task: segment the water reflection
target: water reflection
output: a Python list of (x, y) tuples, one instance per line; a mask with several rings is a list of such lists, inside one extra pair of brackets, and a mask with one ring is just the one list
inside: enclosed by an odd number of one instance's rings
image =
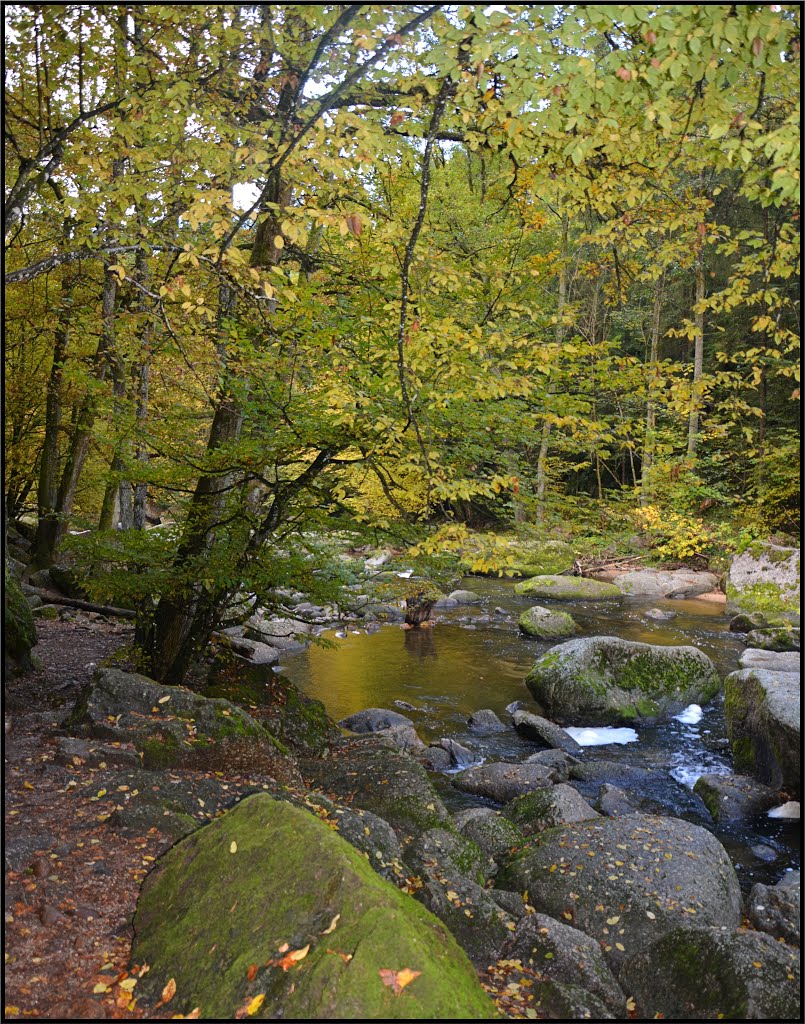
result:
[(419, 661), (429, 658), (435, 658), (437, 654), (435, 639), (435, 631), (432, 627), (424, 629), (412, 629), (403, 631), (404, 643), (404, 649), (409, 656)]

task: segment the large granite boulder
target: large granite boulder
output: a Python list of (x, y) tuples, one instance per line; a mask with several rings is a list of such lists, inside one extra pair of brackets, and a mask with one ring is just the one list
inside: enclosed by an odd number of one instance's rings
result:
[(573, 636), (576, 631), (576, 625), (571, 616), (564, 612), (549, 609), (539, 606), (533, 606), (522, 613), (518, 619), (518, 625), (521, 631), (530, 637), (543, 640), (548, 639), (561, 639)]
[(728, 607), (731, 611), (760, 611), (770, 615), (784, 615), (798, 619), (800, 598), (800, 552), (798, 548), (788, 547), (758, 541), (753, 543), (741, 554), (735, 557), (730, 566), (726, 588)]
[(719, 676), (711, 660), (701, 650), (688, 646), (662, 646), (639, 643), (605, 636), (572, 640), (556, 646), (538, 659), (525, 681), (532, 695), (548, 716), (565, 725), (600, 725), (615, 722), (639, 722), (652, 724), (677, 714), (691, 703), (704, 704), (715, 696), (720, 687)]
[[(750, 775), (774, 789), (783, 789), (796, 796), (801, 790), (801, 762), (800, 677), (798, 672), (749, 667), (730, 673), (725, 682), (725, 717), (736, 770)], [(768, 652), (757, 652), (780, 660), (790, 656), (783, 654), (772, 655)]]
[(582, 577), (557, 575), (537, 575), (517, 583), (514, 588), (516, 594), (529, 597), (558, 600), (620, 600), (623, 596), (620, 590), (613, 585)]
[(695, 793), (701, 797), (715, 821), (719, 822), (730, 821), (759, 814), (779, 804), (779, 796), (778, 792), (746, 776), (705, 774), (698, 778), (693, 788)]
[(171, 1012), (189, 1014), (198, 1006), (202, 1018), (225, 1020), (247, 1015), (291, 1019), (490, 1019), (495, 1013), (468, 960), (446, 928), (422, 906), (371, 871), (366, 859), (313, 815), (267, 796), (257, 794), (172, 848), (162, 857), (143, 886), (134, 922), (133, 958), (152, 967), (138, 982), (140, 1004), (152, 1009), (170, 978), (176, 983)]
[(556, 777), (552, 768), (539, 764), (495, 762), (477, 767), (470, 768), (456, 776), (452, 782), (453, 786), (463, 791), (488, 798), (502, 804), (506, 803), (520, 795), (538, 789), (551, 786)]
[(665, 570), (641, 569), (626, 572), (615, 576), (612, 582), (625, 595), (636, 597), (665, 598), (691, 598), (716, 589), (720, 578), (713, 573), (688, 570)]
[(107, 668), (97, 670), (92, 680), (82, 691), (64, 725), (72, 732), (93, 738), (132, 743), (142, 755), (144, 767), (161, 768), (179, 765), (201, 750), (231, 741), (244, 741), (256, 744), (268, 744), (283, 753), (287, 750), (268, 729), (235, 704), (225, 699), (211, 699), (180, 687), (161, 685), (140, 674)]
[(724, 848), (708, 830), (681, 820), (639, 814), (571, 824), (542, 833), (500, 869), (495, 885), (506, 890), (528, 891), (530, 903), (548, 915), (571, 925), (598, 940), (610, 965), (621, 966), (627, 958), (648, 947), (660, 937), (678, 927), (738, 927), (741, 914), (741, 892), (735, 871)]
[(747, 902), (747, 914), (754, 927), (794, 946), (800, 947), (801, 911), (801, 872), (797, 870), (786, 873), (776, 885), (772, 886), (756, 883), (751, 889)]
[(715, 1019), (740, 1020), (800, 1020), (800, 974), (799, 951), (776, 942), (765, 933), (748, 931), (731, 933), (718, 928), (677, 928), (665, 935), (649, 948), (633, 956), (620, 975), (620, 983), (634, 998), (637, 1017), (646, 1020), (658, 1018), (681, 1020)]

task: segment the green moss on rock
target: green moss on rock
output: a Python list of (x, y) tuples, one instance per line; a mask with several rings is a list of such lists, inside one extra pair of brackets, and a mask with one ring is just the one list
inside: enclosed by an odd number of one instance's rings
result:
[(31, 666), (30, 652), (37, 642), (36, 630), (32, 613), (18, 581), (6, 570), (4, 576), (4, 662), (7, 672), (14, 673), (30, 670)]
[[(496, 1014), (468, 961), (444, 926), (421, 906), (374, 873), (362, 856), (313, 815), (258, 794), (170, 849), (145, 882), (135, 915), (133, 958), (152, 966), (137, 988), (143, 1003), (153, 1005), (169, 978), (177, 982), (172, 1010), (187, 1013), (198, 1005), (202, 1018), (232, 1019), (239, 1008), (261, 993), (266, 999), (255, 1015), (259, 1019), (492, 1019)], [(383, 983), (380, 971), (407, 969), (421, 972), (399, 995)], [(307, 949), (306, 955), (285, 971), (279, 965), (282, 949)], [(261, 965), (251, 982), (247, 977), (251, 964)]]

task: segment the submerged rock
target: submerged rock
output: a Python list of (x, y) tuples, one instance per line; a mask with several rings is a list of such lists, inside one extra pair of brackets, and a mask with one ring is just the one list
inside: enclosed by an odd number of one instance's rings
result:
[[(231, 1019), (258, 994), (266, 995), (260, 1017), (299, 1019), (488, 1019), (495, 1013), (467, 959), (445, 927), (423, 907), (373, 873), (363, 857), (314, 816), (260, 794), (241, 802), (235, 809), (170, 849), (144, 882), (134, 922), (133, 958), (152, 967), (137, 985), (141, 1004), (153, 1006), (171, 977), (177, 985), (170, 1011), (188, 1013), (198, 1006), (204, 1018)], [(419, 971), (400, 996), (384, 982), (381, 969)], [(284, 954), (305, 950), (294, 958), (283, 961)]]
[(565, 730), (544, 718), (522, 710), (516, 710), (513, 715), (513, 721), (517, 732), (527, 738), (573, 755), (580, 754), (583, 749)]
[(448, 598), (456, 602), (456, 604), (479, 604), (482, 600), (481, 596), (473, 591), (467, 590), (455, 590), (448, 595)]
[(689, 1020), (723, 1018), (730, 1020), (800, 1020), (799, 968), (799, 952), (777, 942), (761, 932), (726, 933), (719, 928), (677, 928), (661, 938), (649, 948), (633, 956), (619, 976), (621, 983), (634, 997), (638, 1017)]
[(719, 677), (711, 660), (697, 648), (686, 646), (661, 646), (628, 641), (613, 637), (601, 636), (572, 640), (555, 647), (538, 659), (525, 681), (533, 697), (550, 716), (567, 725), (607, 725), (613, 721), (655, 723), (679, 713), (691, 703), (703, 704), (715, 696), (720, 687)]
[[(606, 785), (618, 788), (633, 808), (644, 813), (668, 815), (695, 819), (701, 822), (711, 822), (711, 817), (701, 798), (679, 783), (665, 771), (630, 765), (620, 761), (594, 760), (571, 766), (569, 772), (571, 784), (591, 803), (600, 798), (602, 787)], [(625, 807), (620, 813), (626, 813)]]
[(547, 598), (557, 600), (620, 600), (623, 596), (620, 590), (614, 585), (576, 576), (546, 575), (536, 575), (515, 585), (514, 590), (517, 595), (539, 598)]
[(676, 819), (642, 815), (631, 815), (563, 826), (539, 835), (501, 869), (495, 883), (503, 889), (528, 891), (531, 904), (554, 918), (565, 920), (599, 942), (610, 965), (619, 966), (630, 956), (649, 947), (657, 938), (681, 926), (736, 928), (740, 924), (741, 896), (737, 877), (725, 850), (712, 834), (701, 827)]
[(498, 733), (505, 732), (507, 728), (494, 712), (490, 709), (482, 709), (472, 713), (468, 719), (467, 724), (470, 731), (478, 735), (490, 735)]

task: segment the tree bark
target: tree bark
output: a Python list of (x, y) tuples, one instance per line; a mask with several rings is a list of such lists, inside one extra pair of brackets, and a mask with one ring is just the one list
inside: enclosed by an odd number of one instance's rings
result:
[(704, 313), (702, 305), (705, 295), (705, 276), (703, 258), (700, 253), (696, 261), (695, 274), (694, 348), (694, 363), (688, 431), (687, 456), (693, 458), (696, 454), (700, 427), (701, 391), (701, 380), (703, 372), (704, 324)]
[(650, 334), (649, 373), (644, 444), (641, 468), (641, 479), (639, 503), (642, 507), (650, 502), (650, 479), (654, 456), (656, 421), (656, 400), (655, 389), (658, 376), (658, 359), (664, 284), (664, 271), (658, 279), (654, 297)]

